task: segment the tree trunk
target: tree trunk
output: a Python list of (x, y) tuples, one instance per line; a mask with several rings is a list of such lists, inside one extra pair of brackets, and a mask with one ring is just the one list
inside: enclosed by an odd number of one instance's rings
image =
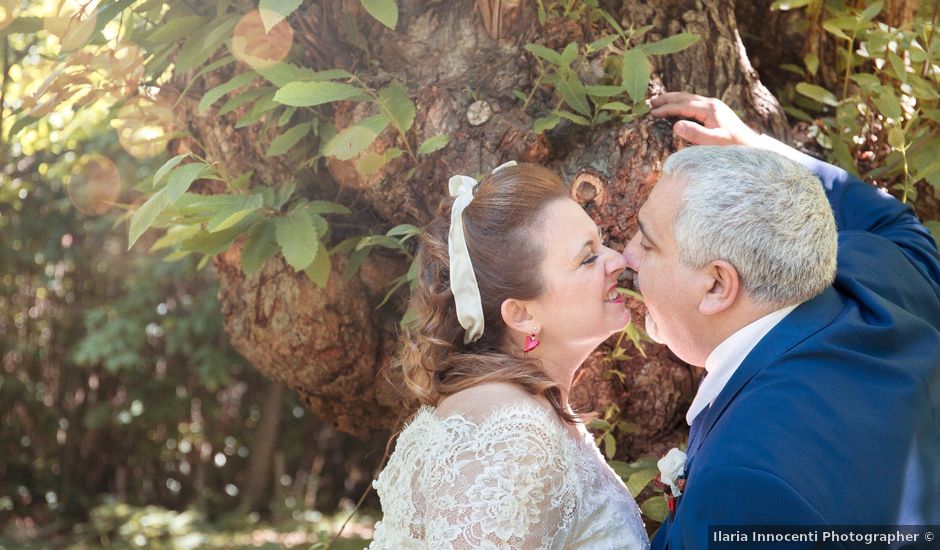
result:
[[(585, 42), (594, 39), (586, 21), (555, 20), (539, 26), (535, 2), (502, 0), (399, 0), (400, 15), (396, 32), (385, 28), (363, 12), (357, 0), (313, 4), (289, 18), (295, 33), (295, 49), (305, 52), (301, 63), (316, 69), (341, 68), (355, 71), (375, 87), (397, 78), (408, 87), (417, 107), (413, 144), (440, 133), (451, 136), (450, 146), (418, 163), (402, 156), (371, 177), (360, 176), (349, 162), (330, 160), (318, 176), (298, 174), (295, 166), (263, 156), (268, 141), (255, 134), (253, 128), (234, 129), (239, 114), (196, 116), (195, 100), (181, 100), (177, 115), (206, 149), (207, 158), (225, 163), (235, 173), (253, 169), (258, 183), (275, 183), (291, 179), (308, 180), (300, 189), (306, 196), (339, 200), (353, 206), (355, 227), (343, 229), (348, 235), (384, 230), (398, 223), (426, 224), (445, 193), (445, 184), (450, 174), (480, 174), (508, 160), (539, 162), (560, 173), (571, 186), (571, 192), (606, 233), (613, 248), (621, 249), (635, 229), (635, 214), (655, 182), (664, 160), (676, 148), (669, 123), (646, 118), (627, 124), (610, 124), (588, 128), (564, 122), (544, 136), (532, 131), (532, 121), (553, 107), (551, 90), (540, 90), (525, 111), (510, 91), (531, 89), (537, 69), (523, 46), (533, 41), (558, 50), (570, 41)], [(380, 374), (395, 352), (400, 303), (375, 310), (392, 279), (408, 269), (403, 259), (374, 253), (348, 283), (339, 276), (347, 260), (337, 255), (328, 285), (321, 290), (277, 256), (250, 278), (240, 268), (241, 242), (214, 259), (226, 329), (234, 346), (262, 373), (297, 391), (312, 410), (344, 431), (359, 433), (397, 427), (415, 408), (404, 395), (397, 373)], [(702, 40), (679, 54), (653, 58), (655, 76), (650, 91), (683, 90), (722, 98), (758, 128), (783, 135), (786, 122), (775, 99), (761, 84), (746, 55), (738, 33), (732, 0), (668, 0), (651, 3), (634, 2), (608, 9), (625, 26), (654, 25), (644, 41), (685, 31), (698, 33)], [(646, 358), (635, 351), (627, 361), (607, 361), (612, 341), (587, 360), (574, 395), (578, 405), (597, 409), (616, 403), (639, 428), (638, 433), (622, 437), (626, 456), (658, 451), (674, 444), (695, 387), (698, 371), (680, 363), (663, 346), (647, 346)], [(333, 31), (350, 15), (369, 42), (369, 58)], [(473, 127), (466, 117), (471, 102), (485, 100), (493, 111), (487, 122)], [(338, 129), (368, 114), (338, 103), (332, 119)], [(383, 134), (372, 147), (396, 146), (397, 135)], [(210, 78), (207, 87), (226, 81), (232, 74), (222, 73)], [(641, 304), (632, 304), (635, 322), (642, 323)], [(382, 69), (363, 75), (371, 60)], [(623, 380), (605, 373), (611, 369), (623, 372)]]
[(284, 406), (283, 402), (285, 387), (279, 383), (272, 381), (266, 381), (261, 404), (261, 419), (255, 430), (255, 435), (250, 452), (250, 457), (247, 469), (247, 477), (242, 494), (238, 515), (243, 516), (258, 509), (259, 505), (265, 502), (265, 497), (275, 478), (273, 471), (273, 458), (277, 446), (281, 414)]

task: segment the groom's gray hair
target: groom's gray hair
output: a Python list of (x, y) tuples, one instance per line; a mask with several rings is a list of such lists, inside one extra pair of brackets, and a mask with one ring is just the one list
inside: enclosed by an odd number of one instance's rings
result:
[(673, 223), (680, 262), (688, 268), (699, 269), (716, 260), (727, 261), (736, 268), (745, 291), (758, 303), (782, 307), (802, 303), (818, 295), (833, 282), (836, 270), (837, 230), (833, 214), (819, 179), (799, 164), (773, 152), (742, 146), (692, 146), (671, 155), (664, 164), (663, 175), (680, 178), (687, 183), (682, 201)]

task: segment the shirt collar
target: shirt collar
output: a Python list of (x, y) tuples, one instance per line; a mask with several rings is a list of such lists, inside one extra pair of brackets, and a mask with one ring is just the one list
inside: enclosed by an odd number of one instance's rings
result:
[(689, 409), (686, 416), (687, 423), (691, 425), (696, 416), (715, 400), (739, 366), (758, 342), (792, 311), (798, 306), (794, 305), (779, 309), (756, 320), (735, 332), (718, 345), (707, 357), (704, 366), (707, 374), (703, 380)]

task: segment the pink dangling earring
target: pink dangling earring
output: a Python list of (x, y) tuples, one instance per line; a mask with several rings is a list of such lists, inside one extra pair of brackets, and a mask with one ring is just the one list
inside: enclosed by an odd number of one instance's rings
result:
[(531, 335), (527, 335), (525, 338), (523, 352), (527, 353), (535, 349), (540, 345), (540, 341), (535, 333)]

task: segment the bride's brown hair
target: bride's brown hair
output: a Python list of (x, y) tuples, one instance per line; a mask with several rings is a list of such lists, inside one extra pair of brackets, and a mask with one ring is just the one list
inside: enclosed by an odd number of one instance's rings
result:
[(436, 217), (424, 230), (417, 257), (418, 280), (410, 301), (413, 318), (404, 328), (402, 350), (390, 367), (401, 368), (407, 386), (424, 405), (437, 405), (444, 397), (485, 382), (509, 382), (548, 400), (560, 418), (569, 423), (579, 422), (578, 418), (563, 407), (560, 386), (546, 374), (538, 360), (524, 356), (520, 350), (505, 352), (507, 327), (502, 318), (500, 305), (508, 298), (527, 300), (536, 299), (544, 290), (540, 269), (545, 253), (545, 243), (538, 239), (545, 209), (551, 202), (568, 198), (566, 188), (559, 177), (545, 167), (524, 163), (500, 169), (477, 184), (474, 198), (463, 212), (465, 238), (480, 291), (485, 325), (482, 337), (475, 342), (464, 345), (465, 330), (459, 323), (449, 281), (448, 235), (453, 197), (442, 201)]

